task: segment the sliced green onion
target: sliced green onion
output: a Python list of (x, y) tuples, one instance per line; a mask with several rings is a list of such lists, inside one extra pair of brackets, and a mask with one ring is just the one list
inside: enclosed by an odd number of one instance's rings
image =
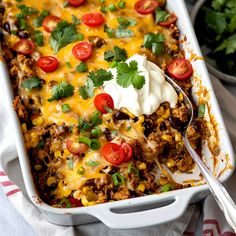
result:
[(139, 176), (139, 170), (135, 167), (134, 167), (131, 162), (128, 166), (128, 173), (133, 173), (137, 176)]
[(91, 134), (95, 137), (99, 137), (102, 133), (102, 130), (97, 126), (95, 127), (91, 130)]
[(90, 147), (91, 143), (91, 139), (86, 137), (79, 137), (79, 142), (86, 144)]
[(91, 139), (91, 144), (88, 146), (93, 150), (98, 150), (99, 149), (101, 145), (99, 141), (96, 139)]
[(205, 104), (203, 103), (201, 104), (199, 104), (198, 107), (198, 116), (199, 118), (203, 118), (205, 113)]
[(69, 200), (67, 198), (63, 198), (59, 203), (59, 205), (63, 206), (61, 207), (71, 208), (71, 204)]
[(117, 135), (118, 133), (118, 131), (117, 130), (113, 130), (110, 132), (114, 135)]
[(72, 66), (70, 62), (68, 61), (67, 60), (66, 65), (69, 69), (73, 67)]
[(67, 112), (71, 111), (71, 109), (69, 105), (70, 104), (63, 104), (61, 107), (63, 113), (67, 113)]
[(115, 37), (118, 38), (126, 38), (133, 37), (135, 35), (133, 31), (129, 29), (117, 29), (115, 33)]
[(44, 41), (43, 34), (41, 31), (37, 30), (36, 32), (35, 30), (35, 40), (38, 46), (43, 46), (44, 45)]
[(101, 116), (101, 112), (100, 111), (97, 111), (93, 112), (91, 119), (92, 124), (94, 125), (98, 125), (102, 123)]
[(45, 17), (49, 15), (50, 13), (51, 12), (47, 10), (43, 10), (40, 15), (40, 16)]
[(112, 109), (107, 106), (104, 106), (104, 108), (108, 113), (112, 113), (114, 111)]
[(74, 160), (73, 159), (69, 159), (68, 161), (67, 159), (67, 166), (69, 170), (73, 170), (74, 164)]
[(115, 5), (116, 4), (110, 4), (108, 7), (108, 9), (112, 12), (116, 10), (117, 9)]
[(122, 9), (124, 9), (126, 4), (126, 2), (122, 1), (121, 0), (118, 4), (118, 7)]
[(165, 184), (165, 185), (161, 187), (161, 192), (167, 192), (173, 189), (172, 185), (170, 184)]
[(124, 183), (125, 181), (125, 180), (124, 176), (119, 173), (116, 173), (112, 175), (112, 179), (113, 179), (114, 186), (118, 186)]
[(108, 10), (106, 6), (101, 6), (100, 9), (101, 12), (106, 13), (108, 12)]
[(99, 162), (90, 160), (91, 161), (86, 162), (86, 165), (89, 166), (96, 166), (100, 163)]
[(28, 26), (27, 27), (27, 23), (25, 19), (23, 18), (18, 18), (19, 29), (20, 28), (22, 30), (26, 30)]

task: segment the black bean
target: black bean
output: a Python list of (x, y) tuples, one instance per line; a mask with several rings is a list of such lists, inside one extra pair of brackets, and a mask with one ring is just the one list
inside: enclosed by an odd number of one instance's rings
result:
[(113, 117), (115, 120), (128, 120), (130, 117), (125, 113), (119, 111), (115, 113)]
[(183, 123), (177, 118), (173, 116), (172, 115), (169, 119), (170, 122), (172, 127), (181, 132), (182, 131), (184, 130), (185, 124), (186, 123)]
[(199, 121), (197, 120), (193, 120), (192, 124), (191, 124), (194, 129), (198, 132), (202, 131), (201, 130), (201, 125)]
[(150, 134), (153, 132), (153, 125), (148, 121), (144, 121), (143, 125), (144, 129), (144, 134), (147, 138), (149, 135)]
[(3, 27), (8, 33), (12, 33), (11, 32), (10, 24), (8, 22), (4, 22)]
[(89, 38), (88, 38), (90, 43), (95, 47), (97, 48), (101, 48), (105, 43), (105, 40), (102, 38), (98, 36), (89, 36)]
[(163, 131), (167, 129), (165, 122), (161, 122), (159, 127), (160, 131)]
[(19, 31), (17, 34), (19, 38), (23, 39), (27, 39), (29, 36), (28, 32), (26, 31)]
[(61, 135), (69, 132), (69, 127), (64, 125), (57, 125), (55, 128), (56, 133), (59, 135)]
[(0, 13), (3, 14), (4, 14), (5, 10), (4, 6), (0, 6)]
[(55, 190), (58, 184), (57, 183), (53, 183), (49, 186), (50, 190)]
[(107, 141), (111, 141), (113, 139), (112, 136), (110, 129), (106, 128), (105, 129), (103, 132), (106, 137)]
[(0, 32), (0, 42), (3, 42), (4, 40), (4, 35), (1, 29)]

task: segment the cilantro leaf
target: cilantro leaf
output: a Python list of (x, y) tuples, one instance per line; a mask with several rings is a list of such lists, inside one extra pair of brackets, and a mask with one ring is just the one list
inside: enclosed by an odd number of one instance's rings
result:
[(100, 70), (90, 72), (88, 76), (93, 82), (93, 83), (95, 87), (99, 87), (103, 85), (104, 81), (108, 81), (112, 79), (113, 77), (111, 72), (109, 71), (107, 71), (103, 69), (98, 69)]
[(231, 33), (233, 33), (236, 29), (236, 15), (234, 15), (231, 19), (229, 24), (227, 26), (227, 31)]
[(36, 27), (41, 27), (43, 22), (44, 18), (50, 14), (50, 12), (46, 10), (43, 10), (40, 15), (40, 16), (34, 19), (33, 21), (33, 25)]
[(96, 111), (94, 112), (93, 113), (91, 119), (91, 123), (95, 126), (101, 124), (102, 124), (101, 113), (100, 111)]
[(81, 62), (80, 64), (76, 66), (76, 71), (80, 73), (83, 72), (85, 72), (89, 69), (88, 68), (85, 62)]
[(75, 15), (72, 15), (72, 23), (75, 25), (79, 25), (81, 22), (80, 18), (79, 20)]
[(161, 54), (163, 52), (164, 48), (164, 43), (165, 39), (164, 35), (163, 35), (159, 33), (153, 34), (155, 33), (149, 33), (144, 36), (144, 47), (148, 49), (151, 49), (153, 54), (155, 54), (157, 56)]
[(113, 29), (109, 27), (105, 24), (104, 27), (104, 32), (106, 32), (109, 38), (113, 38), (114, 36), (116, 31)]
[(119, 62), (121, 61), (125, 61), (127, 58), (127, 52), (126, 50), (121, 48), (117, 46), (114, 46), (113, 49), (114, 51), (109, 50), (104, 53), (104, 59), (109, 62), (114, 60), (115, 61)]
[(94, 96), (93, 89), (94, 91), (93, 81), (89, 78), (88, 78), (86, 83), (87, 84), (79, 88), (79, 93), (81, 97), (85, 100)]
[(138, 64), (136, 61), (132, 61), (128, 64), (124, 62), (120, 62), (117, 67), (117, 83), (121, 86), (125, 88), (132, 84), (135, 88), (140, 89), (142, 88), (145, 83), (145, 79), (144, 76), (139, 75), (138, 68)]
[(226, 2), (226, 0), (213, 0), (211, 4), (214, 9), (218, 11), (220, 11), (225, 4)]
[(54, 52), (55, 53), (56, 53), (62, 48), (75, 41), (84, 39), (83, 38), (83, 35), (77, 32), (76, 26), (73, 24), (71, 24), (66, 21), (62, 21), (58, 23), (56, 27), (51, 33), (50, 40), (49, 38), (50, 46), (53, 48)]
[(61, 82), (61, 83), (57, 85), (52, 88), (52, 97), (47, 100), (50, 102), (51, 102), (55, 100), (60, 100), (60, 99), (69, 97), (73, 96), (74, 92), (74, 87), (72, 85), (65, 81)]
[(160, 9), (162, 8), (157, 8), (155, 11), (155, 23), (158, 24), (160, 22), (166, 21), (167, 19), (170, 15), (167, 11)]
[(34, 88), (41, 88), (42, 86), (42, 82), (39, 78), (35, 77), (30, 77), (32, 78), (25, 79), (22, 83), (22, 87), (23, 87), (29, 91), (30, 91)]
[(118, 38), (126, 38), (133, 37), (135, 35), (133, 31), (129, 29), (117, 29), (115, 32), (115, 37)]
[(22, 17), (26, 17), (26, 16), (38, 13), (38, 10), (32, 7), (29, 7), (25, 5), (21, 4), (22, 5), (17, 5), (17, 8), (21, 10), (20, 15), (21, 13)]
[(216, 52), (220, 51), (225, 50), (226, 55), (231, 54), (235, 52), (236, 52), (236, 33), (226, 39), (216, 48), (214, 52)]

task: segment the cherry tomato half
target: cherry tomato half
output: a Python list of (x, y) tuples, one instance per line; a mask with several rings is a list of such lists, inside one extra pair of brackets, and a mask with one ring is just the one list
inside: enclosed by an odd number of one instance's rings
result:
[(153, 12), (158, 6), (159, 5), (157, 1), (153, 0), (141, 0), (135, 3), (135, 9), (138, 13), (143, 14), (148, 14)]
[(88, 148), (88, 146), (86, 144), (82, 143), (75, 142), (70, 140), (69, 140), (66, 142), (66, 146), (69, 152), (74, 155), (79, 155), (85, 152)]
[(78, 59), (82, 61), (86, 61), (88, 59), (92, 56), (92, 53), (93, 49), (91, 44), (87, 42), (81, 42), (77, 44), (72, 48), (72, 52), (74, 56)]
[(166, 20), (159, 23), (159, 25), (163, 26), (164, 27), (168, 27), (172, 24), (173, 24), (177, 21), (178, 17), (172, 14), (171, 15), (170, 14)]
[(182, 58), (178, 59), (175, 59), (168, 64), (167, 70), (170, 76), (177, 80), (184, 80), (188, 78), (192, 75), (193, 71), (193, 69), (191, 63), (187, 60)]
[(86, 0), (67, 0), (67, 2), (68, 2), (70, 6), (77, 7), (83, 4), (83, 2), (84, 4)]
[(55, 71), (58, 67), (59, 63), (57, 59), (58, 58), (56, 58), (52, 56), (43, 56), (39, 58), (37, 62), (37, 66), (45, 72), (51, 72)]
[(104, 145), (102, 149), (102, 154), (105, 160), (112, 164), (113, 165), (117, 165), (121, 164), (124, 160), (124, 155), (125, 155), (123, 150), (120, 145), (119, 145), (115, 143), (108, 143)]
[(55, 29), (57, 25), (61, 20), (62, 19), (58, 17), (53, 15), (48, 15), (50, 16), (46, 16), (44, 19), (42, 24), (45, 30), (50, 33), (51, 32)]
[(17, 41), (13, 47), (13, 50), (24, 55), (28, 55), (32, 53), (33, 52), (35, 48), (35, 44), (31, 41), (27, 39), (20, 39), (18, 42)]
[(121, 148), (123, 149), (124, 153), (124, 161), (122, 162), (129, 162), (132, 158), (133, 154), (133, 150), (130, 144), (124, 142), (124, 143), (121, 144)]
[(70, 196), (69, 201), (72, 207), (79, 207), (83, 206), (83, 205), (80, 200), (77, 199), (73, 197), (71, 197)]
[(85, 25), (92, 27), (94, 27), (102, 25), (104, 22), (104, 18), (102, 14), (98, 12), (94, 12), (92, 13), (85, 13), (87, 14), (83, 15), (82, 20)]
[(101, 93), (97, 95), (96, 96), (94, 99), (94, 104), (97, 109), (103, 114), (104, 114), (108, 113), (107, 108), (112, 109), (114, 109), (114, 103), (112, 98), (109, 94), (105, 93)]

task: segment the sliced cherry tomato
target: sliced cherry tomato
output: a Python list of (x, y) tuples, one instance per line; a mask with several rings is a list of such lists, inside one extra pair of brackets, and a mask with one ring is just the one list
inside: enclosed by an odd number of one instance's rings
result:
[(58, 67), (59, 63), (57, 59), (58, 58), (56, 58), (52, 56), (43, 56), (39, 58), (37, 62), (37, 66), (45, 72), (51, 72), (55, 71)]
[(119, 145), (115, 143), (108, 143), (104, 145), (102, 149), (102, 154), (106, 161), (107, 161), (113, 165), (117, 165), (121, 164), (124, 160), (124, 156), (125, 156), (124, 152), (120, 145)]
[(158, 6), (159, 5), (157, 1), (153, 0), (141, 0), (135, 3), (135, 9), (138, 13), (143, 14), (148, 14), (153, 12)]
[(173, 24), (177, 21), (178, 17), (172, 14), (171, 15), (170, 14), (166, 20), (159, 23), (159, 25), (163, 26), (164, 27), (168, 27), (172, 24)]
[(66, 143), (66, 146), (69, 152), (74, 155), (79, 155), (85, 152), (88, 148), (88, 146), (86, 144), (82, 143), (74, 142), (70, 140), (69, 139)]
[(109, 94), (105, 93), (101, 93), (97, 95), (96, 96), (94, 99), (94, 104), (97, 109), (103, 114), (104, 114), (108, 113), (107, 109), (114, 109), (114, 103), (112, 98)]
[(55, 29), (57, 25), (62, 19), (58, 17), (53, 15), (48, 15), (50, 16), (46, 16), (44, 19), (42, 24), (45, 30), (50, 33), (51, 32)]
[(188, 60), (181, 58), (179, 59), (175, 59), (169, 63), (168, 68), (167, 66), (167, 70), (169, 74), (169, 75), (175, 79), (180, 80), (184, 80), (190, 77), (191, 77), (192, 73), (193, 73), (193, 69), (191, 64)]
[(133, 154), (133, 150), (130, 144), (124, 142), (124, 143), (121, 144), (121, 148), (123, 149), (124, 153), (124, 161), (122, 162), (129, 162), (132, 158)]
[(93, 49), (91, 44), (87, 42), (81, 42), (77, 44), (72, 48), (72, 52), (74, 56), (78, 59), (82, 61), (86, 61), (88, 59), (92, 56), (92, 53)]
[(20, 39), (18, 42), (17, 41), (13, 47), (13, 50), (24, 55), (28, 55), (32, 53), (33, 52), (35, 48), (35, 44), (31, 41), (27, 39)]
[(94, 27), (102, 25), (104, 22), (104, 18), (102, 14), (98, 12), (95, 12), (91, 13), (87, 13), (84, 15), (83, 15), (82, 19), (83, 23), (87, 25), (87, 26)]
[(70, 197), (69, 200), (72, 207), (79, 207), (83, 206), (80, 200), (77, 199), (73, 197)]
[(67, 0), (67, 2), (68, 2), (70, 6), (77, 7), (83, 4), (83, 2), (84, 4), (86, 0)]

